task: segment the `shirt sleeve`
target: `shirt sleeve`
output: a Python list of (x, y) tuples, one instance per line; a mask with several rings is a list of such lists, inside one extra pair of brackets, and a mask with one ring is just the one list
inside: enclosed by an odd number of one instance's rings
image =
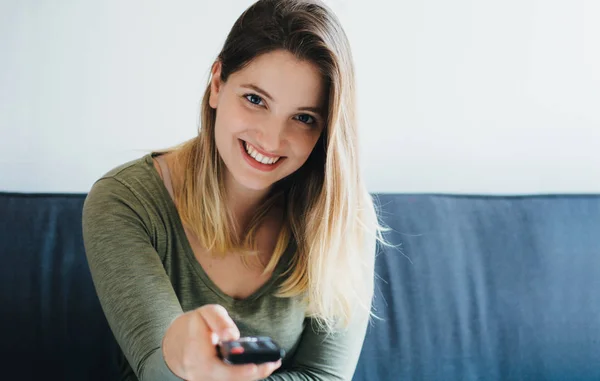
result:
[(296, 352), (290, 364), (282, 371), (271, 375), (264, 381), (316, 381), (351, 380), (355, 371), (365, 337), (370, 315), (366, 311), (355, 314), (355, 318), (347, 328), (328, 334), (318, 330), (312, 319), (308, 318)]
[(140, 199), (125, 185), (114, 178), (109, 177), (100, 180), (94, 184), (85, 201), (83, 209), (83, 234), (85, 250), (93, 280), (101, 305), (113, 333), (121, 349), (139, 380), (144, 381), (161, 381), (182, 380), (170, 371), (163, 358), (161, 344), (166, 330), (172, 321), (183, 312), (181, 306), (159, 257), (152, 243), (150, 218)]

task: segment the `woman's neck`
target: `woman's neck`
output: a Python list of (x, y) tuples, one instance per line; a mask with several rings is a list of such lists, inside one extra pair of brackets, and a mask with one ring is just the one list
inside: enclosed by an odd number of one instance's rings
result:
[(231, 211), (234, 219), (240, 232), (245, 231), (252, 217), (259, 206), (264, 201), (270, 190), (269, 188), (261, 190), (255, 190), (244, 187), (236, 181), (230, 173), (226, 170), (225, 179), (225, 189), (227, 206)]

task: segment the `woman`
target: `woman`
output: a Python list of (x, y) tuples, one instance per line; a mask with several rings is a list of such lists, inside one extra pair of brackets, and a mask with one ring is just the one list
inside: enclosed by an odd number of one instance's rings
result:
[[(355, 369), (369, 319), (373, 287), (375, 241), (381, 237), (374, 206), (360, 176), (355, 115), (353, 65), (348, 41), (334, 14), (318, 1), (260, 0), (245, 11), (235, 23), (215, 63), (203, 100), (199, 136), (169, 151), (152, 153), (114, 169), (95, 183), (86, 200), (83, 215), (84, 242), (92, 276), (104, 311), (121, 349), (122, 380), (159, 380), (311, 380), (350, 379)], [(287, 352), (283, 362), (229, 366), (217, 357), (215, 346), (220, 340), (234, 340), (241, 336), (270, 336)]]

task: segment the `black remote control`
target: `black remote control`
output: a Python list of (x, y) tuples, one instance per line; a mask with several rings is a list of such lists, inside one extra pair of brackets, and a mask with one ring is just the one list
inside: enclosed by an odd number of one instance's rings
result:
[(269, 337), (243, 337), (238, 340), (230, 341), (223, 341), (217, 345), (217, 352), (220, 358), (225, 362), (232, 365), (247, 364), (259, 364), (267, 362), (276, 362), (284, 357), (285, 351)]

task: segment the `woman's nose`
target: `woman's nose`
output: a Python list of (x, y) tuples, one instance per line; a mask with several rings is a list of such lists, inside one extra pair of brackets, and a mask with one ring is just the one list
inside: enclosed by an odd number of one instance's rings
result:
[(257, 147), (268, 153), (273, 154), (278, 154), (280, 149), (281, 149), (284, 138), (285, 128), (285, 124), (280, 121), (276, 121), (278, 122), (263, 123), (259, 129), (259, 133), (257, 137), (257, 142), (261, 147)]

